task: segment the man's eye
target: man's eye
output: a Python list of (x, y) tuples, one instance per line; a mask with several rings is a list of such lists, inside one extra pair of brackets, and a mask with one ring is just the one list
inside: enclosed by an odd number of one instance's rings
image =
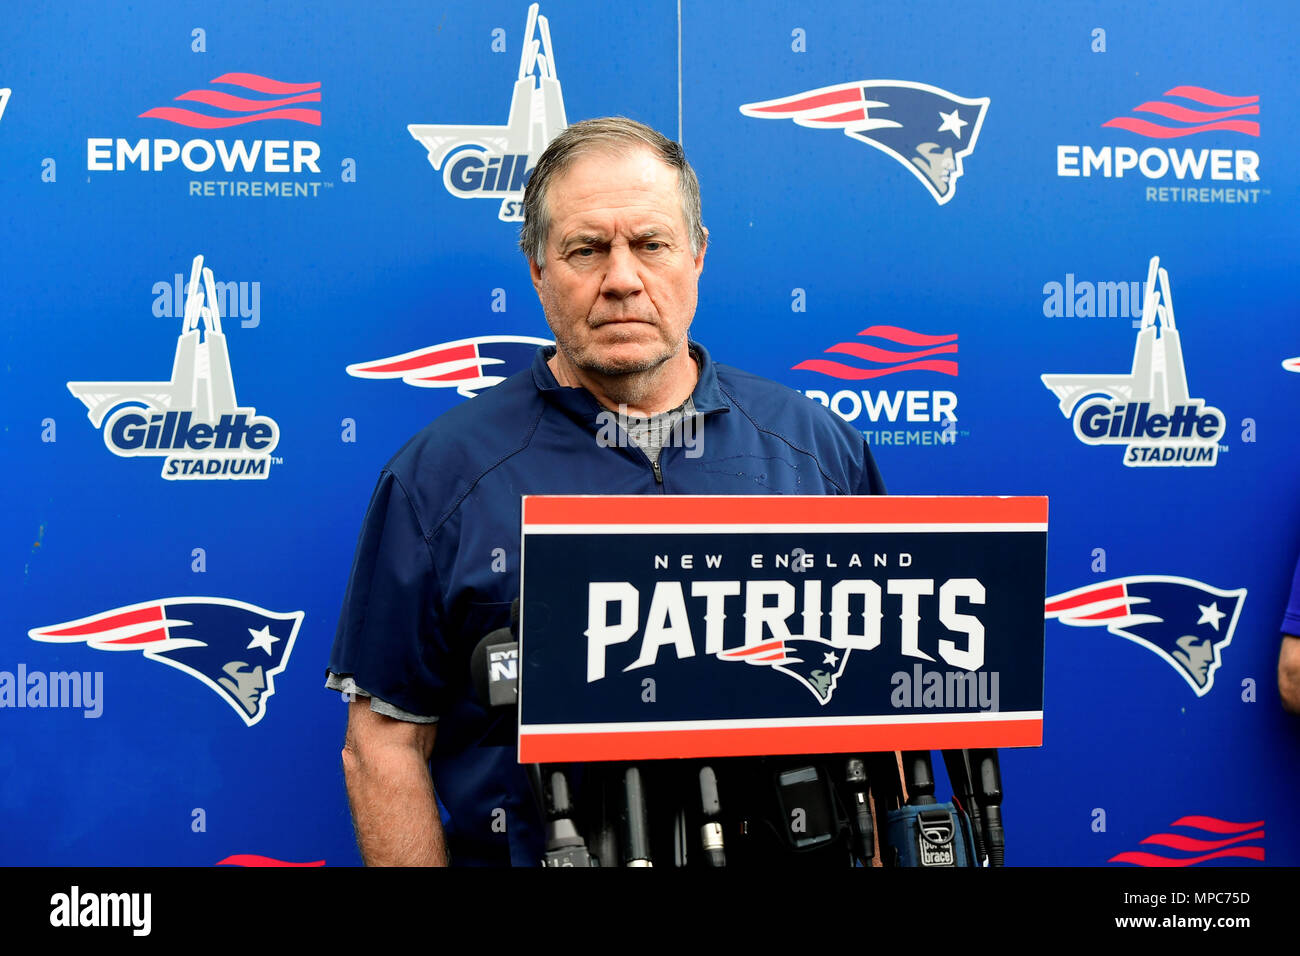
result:
[(660, 251), (665, 247), (663, 242), (656, 241), (648, 241), (643, 244), (643, 249), (649, 252), (656, 252)]
[(588, 247), (583, 247), (575, 250), (573, 254), (577, 257), (584, 258), (589, 258), (597, 254), (595, 249)]

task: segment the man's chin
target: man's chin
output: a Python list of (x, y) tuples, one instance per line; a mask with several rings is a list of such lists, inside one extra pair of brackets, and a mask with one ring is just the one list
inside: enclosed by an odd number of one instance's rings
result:
[(638, 374), (650, 371), (661, 366), (672, 358), (676, 352), (661, 342), (653, 345), (622, 345), (587, 349), (578, 355), (570, 356), (570, 362), (588, 372), (608, 377)]
[(585, 371), (607, 377), (615, 377), (645, 373), (663, 365), (670, 356), (659, 356), (639, 359), (630, 358), (624, 359), (612, 359), (604, 358), (590, 361), (581, 366)]

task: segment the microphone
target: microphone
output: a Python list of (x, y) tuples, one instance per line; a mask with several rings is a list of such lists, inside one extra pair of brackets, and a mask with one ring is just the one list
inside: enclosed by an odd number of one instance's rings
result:
[(942, 755), (952, 788), (955, 800), (970, 831), (970, 836), (974, 846), (976, 865), (981, 865), (986, 857), (982, 821), (974, 796), (974, 788), (967, 762), (968, 752), (964, 750), (944, 750)]
[(1005, 838), (1001, 815), (1002, 790), (998, 752), (994, 749), (970, 750), (970, 755), (978, 803), (983, 814), (985, 839), (990, 866), (1000, 867), (1004, 865)]
[[(596, 865), (572, 818), (573, 809), (568, 778), (561, 766), (528, 765), (526, 772), (545, 823), (545, 849), (541, 865), (548, 867), (588, 867)], [(490, 632), (479, 641), (471, 654), (470, 671), (476, 694), (487, 710), (515, 708), (518, 702), (518, 649), (519, 601), (516, 597), (511, 606), (509, 626)]]
[(927, 805), (936, 803), (932, 763), (929, 751), (903, 751), (902, 758), (905, 778), (909, 796), (908, 805)]
[(698, 776), (704, 822), (701, 828), (701, 840), (707, 864), (712, 867), (722, 867), (726, 865), (720, 803), (716, 773), (711, 765), (700, 766)]
[(596, 865), (572, 818), (573, 808), (570, 795), (568, 779), (562, 767), (553, 765), (543, 771), (543, 799), (546, 824), (546, 843), (542, 863), (543, 867), (590, 867)]
[(621, 831), (624, 865), (628, 867), (653, 867), (649, 843), (647, 810), (644, 788), (639, 768), (633, 764), (623, 770), (623, 790), (624, 800), (621, 817)]
[(844, 782), (849, 792), (854, 835), (857, 843), (857, 855), (864, 867), (871, 867), (874, 854), (874, 826), (867, 795), (868, 779), (864, 761), (857, 756), (846, 761)]

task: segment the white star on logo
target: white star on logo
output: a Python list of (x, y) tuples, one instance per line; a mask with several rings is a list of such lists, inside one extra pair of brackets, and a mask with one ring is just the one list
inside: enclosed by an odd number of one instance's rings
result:
[(825, 653), (824, 658), (824, 663), (834, 666), (838, 664), (838, 656), (833, 651)]
[(246, 649), (260, 648), (266, 652), (269, 657), (273, 654), (272, 644), (279, 641), (281, 638), (274, 637), (271, 633), (268, 625), (259, 630), (247, 629), (253, 638)]
[(1197, 605), (1199, 609), (1202, 613), (1197, 622), (1198, 625), (1208, 623), (1213, 627), (1216, 632), (1219, 631), (1219, 623), (1222, 618), (1227, 615), (1223, 612), (1218, 610), (1217, 606), (1217, 602), (1212, 602), (1209, 606)]
[(937, 132), (949, 131), (953, 133), (959, 140), (962, 135), (962, 128), (970, 123), (960, 118), (958, 109), (955, 108), (951, 113), (945, 113), (940, 110), (939, 115), (944, 119)]

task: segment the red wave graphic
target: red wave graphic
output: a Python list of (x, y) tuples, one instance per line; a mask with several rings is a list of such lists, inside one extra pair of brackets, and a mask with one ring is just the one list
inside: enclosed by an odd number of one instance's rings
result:
[(858, 333), (863, 336), (873, 336), (886, 339), (899, 344), (910, 345), (935, 345), (956, 342), (958, 338), (958, 334), (932, 335), (927, 335), (899, 327), (883, 325), (874, 325)]
[(1237, 823), (1203, 815), (1190, 815), (1179, 818), (1170, 825), (1192, 827), (1220, 834), (1239, 833), (1264, 827), (1264, 820), (1246, 823)]
[(838, 343), (825, 351), (829, 353), (848, 354), (866, 360), (881, 362), (891, 362), (910, 359), (914, 359), (937, 354), (950, 354), (958, 352), (958, 345), (952, 344), (910, 352), (897, 352), (855, 342)]
[(311, 862), (291, 862), (254, 854), (236, 854), (227, 857), (216, 864), (217, 866), (226, 865), (250, 867), (317, 867), (326, 865), (325, 859)]
[(321, 102), (321, 94), (317, 92), (271, 100), (254, 100), (212, 90), (191, 90), (176, 97), (176, 101), (191, 101), (231, 111), (249, 112), (304, 102)]
[(141, 114), (139, 118), (158, 118), (191, 128), (212, 129), (233, 127), (263, 120), (280, 119), (295, 121), (317, 126), (321, 126), (321, 115), (319, 110), (295, 109), (274, 110), (266, 113), (244, 117), (227, 118), (213, 117), (174, 107), (153, 108)]
[(1109, 599), (1120, 598), (1124, 596), (1123, 585), (1107, 585), (1071, 597), (1047, 602), (1045, 608), (1046, 613), (1054, 613), (1080, 606)]
[(1121, 128), (1147, 137), (1164, 139), (1181, 137), (1211, 130), (1220, 130), (1238, 132), (1257, 137), (1260, 135), (1258, 122), (1239, 120), (1227, 120), (1193, 127), (1169, 128), (1131, 117), (1118, 117), (1101, 124), (1104, 127)]
[(858, 88), (847, 89), (787, 100), (765, 106), (752, 108), (754, 112), (795, 112), (825, 106), (843, 103), (855, 102), (861, 100), (861, 94)]
[(300, 84), (288, 83), (251, 73), (234, 72), (223, 74), (210, 82), (239, 86), (261, 93), (282, 95), (302, 93), (321, 88), (320, 82)]
[(161, 606), (156, 605), (130, 611), (108, 615), (77, 626), (54, 629), (43, 629), (40, 633), (47, 636), (76, 636), (97, 634), (118, 628), (143, 623), (163, 620), (164, 616)]
[(1249, 106), (1213, 112), (1192, 110), (1173, 104), (1156, 101), (1152, 101), (1141, 104), (1133, 109), (1136, 111), (1154, 113), (1170, 119), (1186, 122), (1194, 122), (1211, 121), (1239, 115), (1259, 115), (1259, 106)]
[(738, 648), (726, 652), (724, 656), (740, 658), (776, 652), (784, 653), (783, 639), (773, 639), (751, 646)]
[(1209, 859), (1221, 857), (1233, 857), (1264, 861), (1264, 847), (1236, 847), (1216, 851), (1195, 857), (1179, 858), (1170, 858), (1138, 851), (1127, 851), (1110, 858), (1109, 862), (1124, 862), (1146, 867), (1180, 867), (1193, 865)]
[(1241, 97), (1233, 97), (1203, 88), (1194, 86), (1179, 86), (1167, 91), (1164, 95), (1190, 99), (1210, 106), (1229, 107), (1242, 106), (1258, 102), (1259, 96)]
[(359, 369), (363, 372), (399, 372), (459, 360), (476, 358), (476, 353), (474, 344), (466, 344), (449, 348), (437, 347), (402, 360), (389, 362), (381, 361)]
[(103, 642), (103, 643), (113, 645), (129, 645), (150, 643), (167, 640), (167, 630), (164, 628), (160, 628), (137, 635), (133, 637), (123, 638)]
[(1176, 834), (1162, 833), (1152, 835), (1140, 841), (1143, 844), (1153, 844), (1165, 846), (1175, 849), (1190, 851), (1210, 850), (1219, 849), (1248, 839), (1262, 839), (1265, 835), (1265, 831), (1261, 829), (1220, 840), (1201, 840)]
[(957, 376), (958, 363), (950, 360), (926, 360), (902, 364), (886, 369), (859, 369), (837, 362), (819, 359), (811, 359), (798, 364), (792, 369), (819, 372), (838, 379), (855, 380), (865, 380), (905, 371), (918, 370), (933, 371), (948, 375)]
[(1129, 612), (1128, 608), (1124, 606), (1116, 606), (1116, 607), (1091, 614), (1084, 615), (1080, 615), (1075, 619), (1084, 621), (1093, 620), (1104, 620), (1114, 618), (1121, 618), (1127, 616)]

